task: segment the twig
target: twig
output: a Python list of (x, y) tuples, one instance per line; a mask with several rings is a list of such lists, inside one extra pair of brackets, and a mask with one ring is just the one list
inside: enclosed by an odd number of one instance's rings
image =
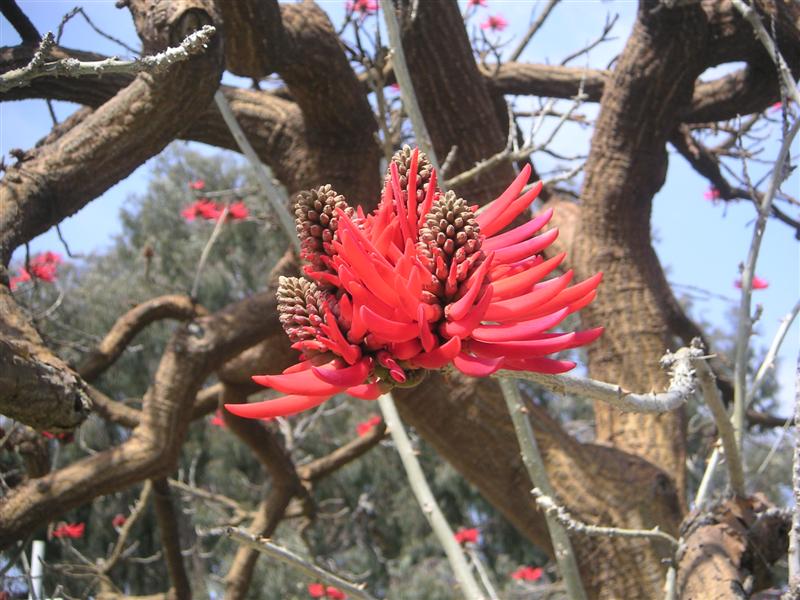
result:
[(477, 550), (473, 544), (467, 544), (467, 553), (475, 569), (478, 574), (482, 584), (488, 595), (490, 600), (499, 600), (496, 590), (480, 557)]
[(562, 395), (573, 394), (584, 398), (606, 402), (624, 411), (647, 413), (658, 413), (670, 411), (684, 404), (694, 393), (694, 376), (691, 360), (702, 355), (702, 350), (695, 348), (681, 348), (674, 353), (668, 352), (660, 360), (662, 368), (671, 368), (672, 372), (670, 384), (667, 392), (659, 393), (638, 394), (627, 391), (617, 385), (571, 375), (551, 375), (533, 372), (500, 370), (493, 376), (501, 378), (514, 378), (530, 380), (554, 392)]
[(769, 370), (773, 365), (775, 358), (794, 320), (800, 311), (800, 299), (786, 316), (785, 315), (774, 337), (769, 349), (760, 366), (747, 393), (746, 404), (749, 407), (753, 401), (758, 390), (763, 382), (765, 376)]
[(697, 491), (693, 506), (696, 508), (702, 505), (705, 501), (711, 488), (714, 474), (722, 454), (719, 442), (717, 442), (707, 464), (706, 468)]
[(320, 580), (337, 587), (353, 598), (364, 600), (374, 600), (374, 598), (360, 587), (334, 574), (315, 565), (285, 548), (272, 543), (269, 539), (254, 536), (238, 528), (229, 527), (225, 529), (225, 534), (237, 542), (291, 566), (312, 578)]
[[(527, 414), (527, 410), (521, 397), (515, 379), (500, 379), (500, 386), (513, 424), (520, 448), (521, 456), (535, 490), (540, 489), (551, 496), (555, 494), (546, 472), (543, 459), (540, 452)], [(581, 580), (574, 552), (565, 527), (550, 512), (545, 512), (545, 517), (559, 571), (567, 589), (570, 600), (586, 600), (586, 595)]]
[[(795, 438), (795, 446), (793, 462), (793, 494), (795, 502), (792, 518), (792, 524), (789, 536), (789, 548), (788, 557), (790, 597), (797, 598), (800, 594), (800, 434)], [(796, 390), (794, 423), (796, 429), (800, 430), (800, 361), (798, 365), (796, 380)]]
[(398, 413), (391, 394), (387, 393), (379, 397), (378, 402), (382, 413), (406, 472), (407, 478), (424, 514), (445, 552), (464, 596), (471, 600), (484, 598), (477, 582), (474, 577), (462, 550), (435, 499), (428, 485)]
[[(734, 412), (733, 421), (740, 450), (743, 442), (744, 425), (746, 406), (746, 382), (747, 348), (752, 326), (750, 314), (752, 282), (761, 242), (774, 197), (785, 177), (784, 165), (789, 154), (792, 142), (800, 127), (800, 119), (797, 119), (790, 129), (786, 132), (773, 168), (768, 188), (758, 207), (758, 213), (747, 259), (742, 274), (742, 292), (737, 325), (734, 379)], [(732, 0), (735, 7), (751, 24), (757, 37), (762, 43), (777, 67), (783, 90), (795, 103), (800, 104), (800, 95), (789, 67), (754, 9), (740, 0)]]
[(703, 357), (692, 361), (701, 389), (703, 396), (713, 415), (725, 454), (729, 475), (731, 488), (738, 497), (745, 497), (745, 483), (742, 462), (736, 442), (734, 431), (722, 401), (721, 394), (716, 384), (716, 378)]
[(135, 506), (122, 526), (116, 542), (109, 556), (99, 566), (99, 573), (106, 574), (110, 572), (116, 564), (122, 555), (123, 548), (126, 542), (131, 530), (146, 506), (149, 500), (152, 490), (152, 483), (148, 480), (144, 485)]
[(76, 77), (109, 74), (126, 74), (147, 71), (157, 72), (166, 68), (171, 64), (185, 60), (203, 51), (216, 30), (213, 26), (205, 25), (200, 29), (188, 35), (179, 46), (169, 48), (157, 54), (128, 61), (122, 61), (115, 58), (108, 58), (103, 60), (83, 62), (73, 58), (68, 58), (48, 63), (44, 62), (47, 53), (55, 44), (52, 33), (48, 32), (43, 38), (38, 51), (27, 65), (0, 75), (0, 93), (16, 87), (28, 85), (35, 79), (47, 76), (61, 76)]
[(63, 32), (63, 28), (67, 21), (79, 13), (93, 30), (100, 35), (126, 49), (134, 55), (138, 55), (140, 52), (119, 39), (103, 31), (91, 20), (82, 7), (75, 7), (63, 17), (58, 29), (57, 42), (60, 43), (60, 39)]
[(379, 0), (386, 24), (392, 55), (391, 59), (395, 76), (400, 87), (400, 92), (404, 107), (412, 123), (418, 145), (427, 155), (435, 170), (440, 171), (440, 165), (435, 153), (414, 89), (402, 46), (400, 27), (392, 0)]
[(299, 239), (296, 234), (294, 219), (289, 212), (290, 202), (288, 196), (283, 189), (273, 183), (273, 176), (268, 166), (263, 164), (242, 130), (227, 100), (221, 90), (217, 90), (214, 97), (215, 103), (238, 146), (255, 170), (259, 184), (270, 205), (277, 217), (288, 239), (295, 251), (299, 252), (300, 246)]
[(215, 226), (207, 242), (202, 250), (191, 289), (189, 295), (192, 300), (196, 301), (201, 278), (203, 272), (210, 252), (215, 242), (221, 233), (229, 211), (229, 208), (226, 204), (216, 221)]
[(508, 60), (510, 62), (516, 61), (520, 56), (532, 38), (541, 27), (550, 13), (560, 0), (549, 0), (548, 4), (547, 4), (537, 18), (527, 31), (525, 35), (511, 54)]
[(552, 496), (545, 494), (537, 487), (532, 490), (538, 505), (547, 514), (551, 515), (568, 530), (591, 537), (640, 538), (644, 538), (668, 542), (676, 550), (679, 545), (679, 541), (668, 533), (662, 531), (657, 527), (647, 530), (618, 528), (614, 527), (591, 525), (578, 521), (562, 506), (557, 503)]

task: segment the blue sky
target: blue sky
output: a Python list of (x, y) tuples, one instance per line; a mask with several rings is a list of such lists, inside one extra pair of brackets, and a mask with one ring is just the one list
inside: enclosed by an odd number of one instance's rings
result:
[[(713, 204), (702, 197), (709, 184), (697, 174), (672, 150), (667, 182), (654, 200), (652, 221), (657, 250), (671, 282), (680, 295), (694, 288), (710, 291), (712, 296), (694, 293), (693, 316), (721, 325), (727, 322), (729, 307), (738, 305), (738, 291), (731, 285), (738, 276), (738, 264), (745, 259), (752, 234), (754, 211), (749, 203)], [(636, 2), (614, 2), (565, 0), (554, 11), (527, 49), (521, 60), (558, 64), (562, 58), (596, 38), (609, 12), (621, 15), (611, 35), (617, 38), (569, 64), (576, 66), (605, 67), (620, 50), (632, 27)], [(756, 292), (753, 300), (764, 307), (755, 343), (763, 348), (769, 344), (782, 317), (789, 311), (800, 294), (798, 245), (787, 225), (769, 220), (756, 272), (771, 283), (769, 289)], [(103, 249), (120, 230), (118, 214), (127, 197), (146, 189), (149, 167), (145, 165), (62, 224), (62, 231), (73, 252), (84, 253)], [(41, 31), (56, 30), (64, 14), (79, 3), (98, 26), (134, 47), (140, 46), (128, 12), (116, 9), (113, 0), (90, 1), (22, 0), (18, 2)], [(0, 103), (0, 155), (6, 155), (11, 148), (29, 148), (49, 131), (51, 121), (44, 101)], [(525, 31), (533, 16), (544, 4), (525, 0), (488, 0), (486, 8), (479, 8), (470, 21), (470, 32), (489, 15), (500, 14), (510, 22), (508, 28), (496, 37), (501, 42), (508, 41)], [(124, 57), (126, 50), (96, 34), (79, 15), (66, 25), (62, 45)], [(782, 386), (781, 399), (786, 415), (793, 400), (795, 367), (800, 339), (800, 326), (796, 322), (780, 354), (779, 380)], [(560, 132), (555, 148), (567, 154), (586, 154), (589, 133), (577, 127), (568, 127)], [(30, 246), (33, 253), (46, 250), (64, 252), (54, 230), (35, 239)], [(344, 0), (318, 2), (330, 13), (335, 27), (343, 21)], [(19, 38), (5, 20), (0, 19), (0, 46), (17, 44)], [(800, 177), (796, 171), (783, 187), (795, 196), (800, 195)], [(58, 119), (64, 119), (76, 107), (65, 103), (55, 103)], [(777, 139), (766, 142), (764, 157), (775, 157), (778, 145)], [(539, 168), (556, 167), (556, 160), (534, 155)], [(708, 80), (734, 67), (725, 66), (703, 75)], [(597, 106), (587, 105), (579, 109), (588, 116), (594, 116)], [(783, 205), (784, 210), (796, 216), (799, 210)], [(192, 143), (193, 147), (210, 152), (217, 150)], [(515, 47), (515, 39), (508, 44), (506, 52)], [(528, 101), (519, 101), (516, 106), (523, 109)], [(759, 177), (758, 167), (754, 166), (754, 178)], [(540, 135), (546, 137), (547, 124)], [(373, 27), (374, 17), (366, 26)]]

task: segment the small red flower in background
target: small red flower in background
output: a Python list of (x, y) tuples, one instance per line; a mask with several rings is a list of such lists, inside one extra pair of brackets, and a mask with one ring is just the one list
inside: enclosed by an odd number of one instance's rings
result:
[(468, 376), (485, 377), (501, 369), (559, 374), (573, 368), (576, 363), (550, 358), (550, 354), (589, 344), (602, 334), (602, 328), (563, 333), (549, 331), (595, 298), (602, 273), (571, 286), (573, 271), (547, 279), (565, 258), (564, 253), (546, 259), (541, 253), (559, 236), (556, 228), (535, 236), (553, 217), (550, 208), (523, 225), (504, 231), (533, 201), (543, 187), (540, 182), (524, 192), (531, 170), (527, 165), (507, 190), (476, 215), (476, 206), (436, 186), (436, 173), (424, 154), (406, 147), (392, 158), (379, 207), (369, 216), (353, 208), (328, 185), (298, 195), (295, 212), (305, 277), (280, 277), (277, 295), (280, 320), (301, 360), (278, 375), (254, 375), (253, 381), (287, 394), (282, 398), (249, 404), (227, 404), (226, 409), (240, 417), (257, 418), (288, 416), (317, 406), (342, 392), (370, 401), (397, 386), (413, 387), (430, 371), (451, 365)]
[(718, 200), (722, 198), (720, 190), (713, 186), (709, 188), (704, 192), (704, 199), (709, 200)]
[[(218, 220), (224, 209), (224, 204), (219, 204), (205, 198), (201, 198), (181, 210), (181, 215), (188, 221), (193, 221), (198, 217), (208, 220)], [(243, 201), (238, 201), (231, 204), (228, 208), (227, 220), (241, 220), (246, 219), (249, 215), (249, 210)]]
[(513, 579), (525, 581), (537, 581), (543, 576), (543, 569), (538, 567), (534, 568), (529, 566), (521, 566), (511, 574), (511, 578)]
[(47, 439), (55, 439), (61, 441), (65, 443), (71, 443), (73, 440), (73, 432), (68, 432), (58, 433), (54, 434), (48, 431), (42, 431), (41, 435)]
[(504, 30), (508, 24), (504, 17), (500, 15), (490, 15), (480, 26), (482, 29), (487, 30), (489, 29), (493, 31), (499, 32)]
[(55, 529), (52, 533), (53, 537), (62, 538), (68, 538), (77, 539), (83, 537), (85, 529), (85, 523), (80, 523), (70, 524), (64, 523), (64, 524)]
[[(757, 290), (765, 289), (769, 287), (769, 283), (764, 279), (757, 276), (753, 276), (752, 283), (752, 289)], [(742, 288), (742, 279), (738, 279), (734, 282), (734, 286), (738, 289)]]
[(346, 11), (354, 13), (360, 13), (362, 18), (376, 13), (378, 9), (378, 4), (377, 0), (349, 0), (346, 4)]
[(241, 201), (230, 204), (228, 211), (228, 218), (232, 220), (239, 220), (246, 219), (249, 215), (249, 211), (246, 205)]
[(356, 429), (358, 436), (362, 437), (366, 435), (376, 426), (380, 424), (382, 420), (380, 416), (375, 416), (365, 421), (361, 422), (357, 424)]
[(783, 106), (781, 101), (779, 101), (770, 106), (770, 111), (772, 112), (776, 112), (782, 110), (782, 106)]
[(112, 522), (112, 526), (116, 528), (122, 527), (126, 522), (127, 518), (124, 514), (118, 513), (113, 517)]
[(307, 588), (309, 595), (313, 598), (323, 598), (325, 595), (325, 585), (318, 583), (311, 583), (313, 584), (308, 584)]
[(456, 541), (461, 544), (470, 543), (474, 544), (478, 542), (479, 530), (476, 528), (462, 528), (455, 532), (454, 536)]
[(205, 187), (205, 181), (203, 180), (194, 180), (196, 181), (191, 181), (188, 185), (188, 187), (192, 190), (199, 191), (204, 189)]
[(479, 6), (486, 7), (487, 5), (487, 0), (468, 0), (467, 4), (470, 6)]
[(9, 284), (12, 291), (20, 284), (35, 279), (33, 278), (48, 282), (53, 282), (56, 280), (58, 267), (63, 261), (62, 257), (58, 253), (47, 251), (35, 256), (28, 261), (27, 267), (20, 268), (19, 274), (11, 278)]
[(346, 594), (337, 588), (332, 586), (328, 586), (325, 591), (326, 593), (326, 597), (335, 600), (346, 600), (347, 596)]
[(225, 422), (220, 409), (218, 409), (215, 414), (210, 421), (210, 425), (225, 428), (226, 426)]

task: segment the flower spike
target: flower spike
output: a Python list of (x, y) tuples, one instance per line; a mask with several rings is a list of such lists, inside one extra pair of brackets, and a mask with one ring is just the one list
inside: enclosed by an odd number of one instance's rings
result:
[(476, 206), (450, 191), (438, 189), (436, 172), (424, 154), (405, 145), (389, 162), (380, 204), (371, 215), (352, 207), (328, 185), (298, 195), (295, 213), (305, 277), (283, 277), (279, 280), (278, 307), (280, 321), (294, 347), (302, 353), (302, 360), (279, 375), (256, 375), (253, 381), (283, 393), (284, 397), (248, 405), (225, 405), (231, 413), (252, 419), (287, 416), (318, 406), (335, 394), (344, 393), (369, 401), (394, 388), (416, 386), (428, 371), (451, 366), (467, 376), (485, 377), (501, 369), (562, 373), (574, 367), (574, 363), (549, 357), (553, 354), (591, 343), (603, 332), (601, 328), (572, 332), (552, 332), (569, 315), (587, 305), (596, 295), (601, 273), (571, 286), (573, 271), (552, 275), (565, 259), (564, 253), (546, 257), (542, 254), (558, 236), (557, 228), (542, 231), (554, 213), (549, 209), (518, 226), (506, 230), (540, 193), (541, 182), (524, 192), (531, 170), (527, 165), (507, 189), (478, 215)]

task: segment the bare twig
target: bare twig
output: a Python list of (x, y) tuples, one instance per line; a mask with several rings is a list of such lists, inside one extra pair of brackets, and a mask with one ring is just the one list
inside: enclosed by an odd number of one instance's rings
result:
[(532, 490), (538, 505), (546, 514), (550, 514), (569, 530), (584, 535), (592, 537), (644, 538), (667, 542), (676, 550), (680, 542), (675, 538), (657, 527), (647, 530), (631, 529), (603, 526), (591, 525), (578, 521), (562, 506), (558, 504), (552, 496), (544, 493), (537, 487)]
[(0, 76), (0, 93), (16, 87), (28, 85), (35, 79), (46, 76), (66, 76), (70, 77), (97, 76), (105, 74), (126, 74), (144, 71), (159, 71), (174, 63), (183, 61), (203, 51), (216, 30), (213, 26), (207, 25), (187, 36), (179, 46), (169, 48), (157, 54), (129, 61), (122, 61), (115, 58), (108, 58), (103, 60), (83, 62), (73, 58), (68, 58), (52, 62), (45, 62), (47, 53), (56, 44), (52, 33), (45, 34), (39, 49), (29, 63), (24, 67), (6, 72)]
[(716, 378), (703, 357), (692, 361), (700, 385), (703, 396), (713, 415), (725, 454), (729, 475), (731, 488), (737, 496), (744, 497), (745, 491), (744, 473), (741, 459), (736, 442), (734, 431), (722, 401), (721, 394), (716, 384)]
[(426, 153), (434, 168), (439, 171), (440, 164), (437, 158), (414, 91), (413, 84), (403, 50), (399, 24), (392, 0), (380, 0), (381, 9), (383, 13), (387, 28), (391, 50), (391, 59), (396, 79), (400, 86), (400, 92), (404, 107), (412, 123), (418, 145), (422, 151)]
[[(788, 557), (790, 597), (796, 598), (800, 596), (800, 434), (795, 438), (795, 446), (793, 464), (793, 494), (795, 502), (792, 518), (792, 524), (789, 536), (789, 553)], [(800, 431), (800, 362), (798, 362), (796, 381), (795, 413), (794, 424), (796, 429)]]
[(765, 375), (773, 366), (775, 358), (794, 320), (800, 311), (800, 299), (786, 316), (785, 315), (774, 337), (769, 349), (760, 366), (747, 393), (746, 405), (749, 407), (753, 401), (757, 392), (764, 380)]
[(432, 528), (439, 542), (445, 551), (455, 576), (461, 587), (464, 597), (473, 600), (483, 598), (483, 594), (473, 575), (462, 550), (435, 499), (428, 485), (398, 413), (391, 394), (383, 394), (378, 400), (380, 408), (406, 472), (408, 480), (425, 516)]
[(536, 33), (542, 26), (552, 10), (553, 10), (560, 0), (549, 0), (547, 4), (537, 18), (531, 25), (526, 33), (509, 57), (508, 61), (513, 62), (518, 59), (530, 41)]
[(517, 378), (532, 381), (556, 393), (564, 395), (571, 394), (608, 403), (624, 411), (648, 413), (658, 413), (670, 411), (684, 404), (694, 392), (694, 376), (691, 360), (702, 355), (702, 351), (696, 348), (682, 348), (674, 353), (668, 352), (661, 360), (662, 368), (672, 368), (671, 380), (668, 391), (661, 393), (635, 394), (616, 385), (571, 375), (551, 375), (532, 372), (499, 370), (494, 376), (501, 378)]
[(287, 549), (270, 542), (268, 538), (254, 536), (240, 529), (229, 527), (225, 529), (226, 535), (235, 541), (282, 562), (304, 573), (314, 579), (320, 580), (337, 587), (353, 598), (364, 600), (374, 600), (374, 598), (360, 587), (332, 573), (317, 566)]
[(258, 182), (272, 209), (278, 218), (280, 224), (293, 248), (299, 253), (300, 243), (296, 233), (294, 219), (289, 212), (290, 201), (284, 190), (273, 182), (273, 177), (269, 167), (263, 164), (242, 130), (227, 100), (219, 89), (214, 96), (215, 102), (224, 120), (240, 149), (255, 170)]
[(121, 528), (116, 542), (108, 557), (98, 565), (100, 574), (108, 574), (116, 565), (123, 553), (123, 549), (133, 527), (147, 505), (152, 491), (152, 483), (148, 480), (144, 485), (137, 501), (133, 509), (128, 516)]
[(207, 242), (204, 246), (197, 266), (192, 286), (189, 295), (192, 300), (197, 300), (197, 294), (199, 290), (200, 281), (208, 258), (211, 250), (215, 242), (221, 233), (229, 212), (229, 208), (226, 204), (218, 217), (213, 230)]
[[(543, 490), (547, 495), (554, 495), (554, 490), (550, 483), (524, 404), (518, 390), (516, 381), (511, 379), (500, 379), (500, 385), (508, 410), (513, 422), (520, 448), (522, 459), (534, 488)], [(571, 600), (586, 600), (586, 594), (581, 581), (576, 559), (566, 528), (551, 513), (545, 512), (546, 521), (560, 573), (564, 581)]]

